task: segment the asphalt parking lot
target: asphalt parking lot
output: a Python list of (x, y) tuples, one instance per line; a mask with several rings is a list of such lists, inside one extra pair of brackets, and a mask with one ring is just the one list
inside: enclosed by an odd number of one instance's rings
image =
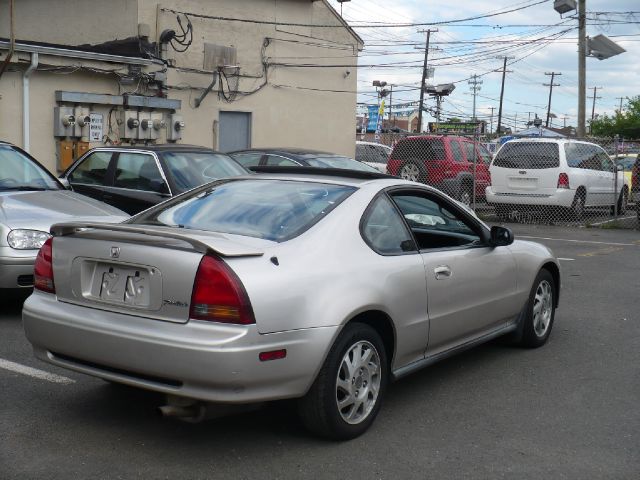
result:
[(291, 402), (275, 403), (255, 412), (194, 424), (159, 418), (154, 410), (163, 400), (158, 395), (108, 384), (104, 381), (58, 369), (34, 359), (22, 330), (20, 312), (23, 296), (2, 294), (0, 324), (0, 479), (230, 478), (397, 478), (598, 478), (637, 479), (640, 471), (640, 300), (640, 231), (634, 230), (580, 229), (512, 224), (516, 237), (548, 244), (562, 260), (563, 289), (550, 342), (539, 350), (522, 350), (494, 342), (432, 366), (392, 385), (378, 420), (364, 436), (346, 443), (333, 443), (311, 438), (296, 419)]

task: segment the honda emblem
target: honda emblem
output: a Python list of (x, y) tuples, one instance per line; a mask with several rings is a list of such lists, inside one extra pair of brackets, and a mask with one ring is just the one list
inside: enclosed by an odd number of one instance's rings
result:
[(112, 247), (111, 248), (110, 254), (111, 258), (119, 258), (120, 252), (120, 247), (114, 247), (116, 246)]

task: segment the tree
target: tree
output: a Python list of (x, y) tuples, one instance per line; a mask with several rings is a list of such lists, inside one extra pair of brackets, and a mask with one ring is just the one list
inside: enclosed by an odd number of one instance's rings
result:
[(612, 137), (617, 134), (623, 138), (632, 139), (640, 139), (640, 96), (636, 96), (628, 100), (625, 112), (616, 111), (615, 116), (609, 116), (606, 114), (599, 118), (591, 121), (591, 133), (595, 136), (599, 136)]

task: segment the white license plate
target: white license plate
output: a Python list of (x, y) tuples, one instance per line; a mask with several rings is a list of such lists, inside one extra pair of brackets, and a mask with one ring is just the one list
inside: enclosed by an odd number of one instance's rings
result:
[(95, 281), (99, 281), (100, 285), (98, 290), (100, 300), (116, 304), (129, 305), (143, 307), (147, 307), (150, 305), (149, 276), (149, 271), (145, 268), (132, 267), (126, 266), (126, 267), (110, 264), (98, 264), (96, 270)]

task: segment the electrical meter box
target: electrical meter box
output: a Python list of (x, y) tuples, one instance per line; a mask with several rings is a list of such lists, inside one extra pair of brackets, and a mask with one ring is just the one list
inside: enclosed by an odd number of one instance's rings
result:
[(138, 121), (139, 121), (137, 138), (141, 140), (149, 140), (151, 135), (152, 126), (151, 121), (151, 113), (147, 112), (139, 111), (138, 114)]
[(159, 112), (151, 112), (151, 120), (150, 139), (155, 140), (159, 139), (162, 133), (166, 128), (166, 124), (163, 113)]
[(183, 131), (185, 127), (185, 123), (181, 114), (171, 114), (169, 117), (169, 124), (167, 130), (167, 141), (174, 141), (181, 140), (182, 138)]
[(54, 107), (54, 136), (59, 137), (73, 137), (75, 132), (75, 127), (76, 121), (73, 107)]
[(91, 121), (89, 109), (81, 106), (77, 106), (74, 110), (75, 122), (74, 132), (73, 137), (80, 138), (87, 140), (89, 139), (90, 127)]
[(138, 126), (139, 128), (138, 112), (134, 110), (123, 110), (119, 121), (120, 137), (124, 139), (138, 139)]

